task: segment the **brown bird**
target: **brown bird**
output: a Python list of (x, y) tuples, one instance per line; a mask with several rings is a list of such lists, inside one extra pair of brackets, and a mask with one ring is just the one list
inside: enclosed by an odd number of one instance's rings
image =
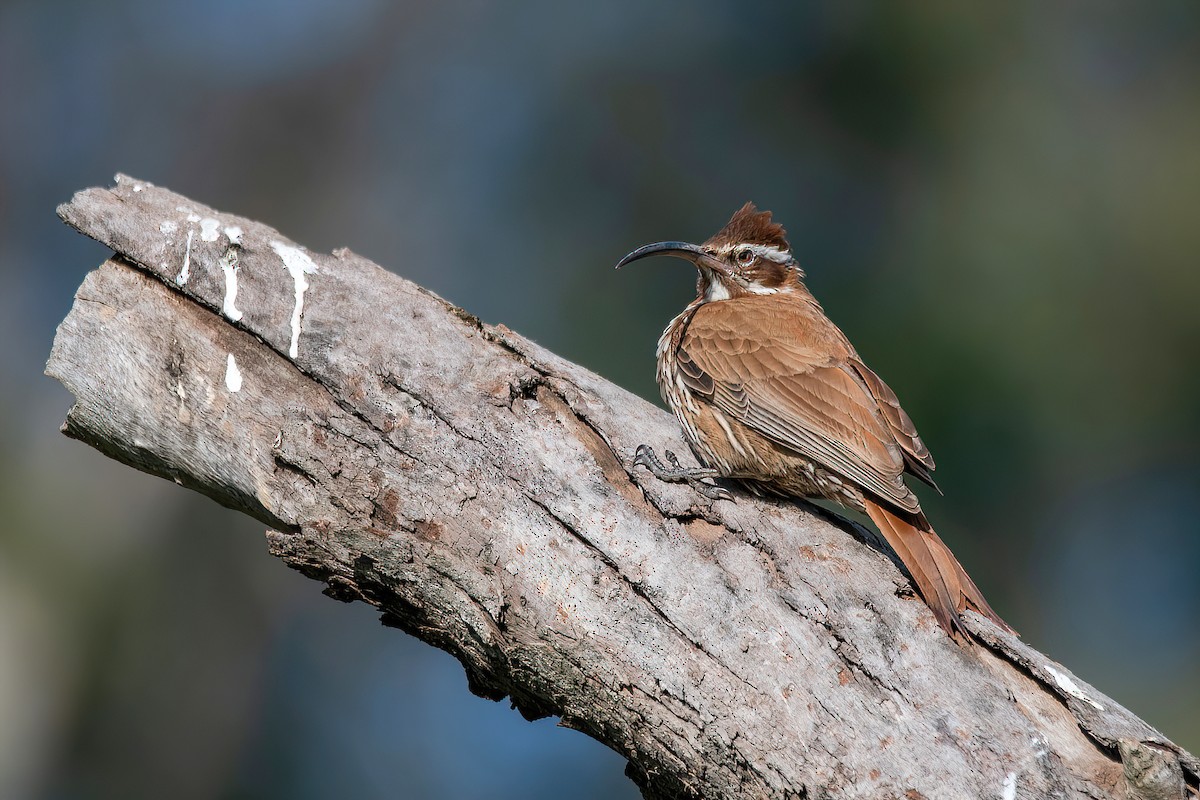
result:
[(702, 479), (717, 477), (737, 479), (753, 490), (788, 496), (824, 498), (867, 514), (902, 561), (943, 629), (960, 641), (968, 638), (960, 612), (970, 607), (1008, 631), (1012, 630), (991, 608), (969, 576), (929, 524), (914, 493), (903, 480), (906, 472), (937, 488), (931, 477), (935, 462), (892, 390), (864, 363), (841, 330), (832, 323), (802, 281), (804, 274), (793, 256), (783, 227), (747, 202), (718, 233), (699, 246), (682, 242), (661, 242), (636, 249), (619, 261), (618, 268), (649, 255), (669, 255), (690, 261), (699, 269), (698, 296), (667, 326), (657, 345), (657, 378), (664, 400), (680, 421), (689, 445), (704, 468), (684, 470), (670, 452), (668, 468), (643, 444), (635, 459), (664, 480), (688, 482), (711, 498), (728, 497), (727, 491)]

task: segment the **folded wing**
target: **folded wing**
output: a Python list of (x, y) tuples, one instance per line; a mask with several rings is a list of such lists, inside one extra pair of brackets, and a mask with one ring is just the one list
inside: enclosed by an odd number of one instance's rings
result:
[[(677, 357), (680, 373), (693, 390), (709, 398), (722, 412), (844, 477), (907, 513), (919, 513), (918, 500), (901, 478), (906, 470), (927, 479), (934, 461), (892, 391), (860, 361), (840, 331), (800, 298), (781, 312), (777, 297), (749, 297), (701, 306), (693, 316), (681, 340)], [(808, 314), (813, 324), (800, 326), (797, 315)]]

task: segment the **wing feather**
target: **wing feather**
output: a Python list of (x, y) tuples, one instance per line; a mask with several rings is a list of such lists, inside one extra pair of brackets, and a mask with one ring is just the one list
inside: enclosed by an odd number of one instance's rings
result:
[[(920, 437), (912, 420), (900, 405), (897, 397), (891, 388), (875, 373), (858, 359), (851, 359), (849, 364), (866, 384), (868, 389), (877, 402), (897, 441), (908, 456), (930, 472), (937, 468), (929, 450)], [(932, 483), (927, 474), (922, 475), (918, 472), (919, 477)]]
[(799, 298), (780, 311), (779, 297), (745, 297), (704, 305), (694, 314), (680, 342), (677, 356), (681, 376), (724, 412), (781, 445), (810, 458), (907, 512), (916, 512), (920, 505), (901, 477), (913, 460), (926, 471), (933, 468), (933, 460), (891, 390), (859, 360), (842, 333), (815, 306)]

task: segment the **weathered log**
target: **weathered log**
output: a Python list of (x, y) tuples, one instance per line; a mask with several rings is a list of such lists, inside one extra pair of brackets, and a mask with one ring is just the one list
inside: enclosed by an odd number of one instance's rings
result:
[(555, 715), (629, 758), (629, 773), (648, 797), (1108, 797), (1177, 798), (1196, 793), (1200, 762), (1068, 670), (974, 614), (967, 621), (984, 645), (963, 649), (947, 637), (871, 533), (817, 509), (736, 494), (736, 502), (706, 500), (686, 486), (662, 484), (629, 463), (637, 444), (685, 452), (675, 422), (667, 413), (503, 328), (487, 326), (436, 296), (345, 250), (312, 254), (263, 224), (219, 212), (150, 184), (119, 176), (115, 188), (84, 190), (58, 210), (65, 222), (115, 250), (115, 256), (87, 277), (56, 337), (47, 370), (76, 396), (63, 430), (126, 464), (176, 481), (267, 523), (270, 550), (342, 600), (364, 600), (380, 609), (383, 620), (457, 656), (476, 694), (511, 701), (527, 718)]

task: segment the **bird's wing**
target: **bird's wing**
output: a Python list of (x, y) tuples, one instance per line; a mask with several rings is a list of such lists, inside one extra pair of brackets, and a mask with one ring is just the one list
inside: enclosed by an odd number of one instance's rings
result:
[[(681, 378), (727, 414), (774, 441), (809, 458), (909, 513), (920, 511), (917, 499), (902, 479), (910, 446), (918, 462), (929, 456), (906, 415), (890, 403), (895, 397), (888, 388), (882, 402), (876, 396), (872, 382), (886, 390), (886, 385), (863, 366), (870, 379), (864, 376), (852, 349), (840, 332), (811, 306), (765, 301), (776, 298), (745, 298), (702, 305), (693, 316), (681, 340), (677, 356)], [(911, 441), (897, 438), (892, 417), (912, 432)]]
[(908, 470), (913, 474), (933, 487), (937, 488), (930, 474), (937, 467), (928, 448), (921, 439), (912, 420), (900, 405), (897, 397), (894, 392), (877, 374), (856, 358), (852, 358), (847, 363), (864, 382), (868, 390), (876, 401), (895, 439), (904, 452)]

